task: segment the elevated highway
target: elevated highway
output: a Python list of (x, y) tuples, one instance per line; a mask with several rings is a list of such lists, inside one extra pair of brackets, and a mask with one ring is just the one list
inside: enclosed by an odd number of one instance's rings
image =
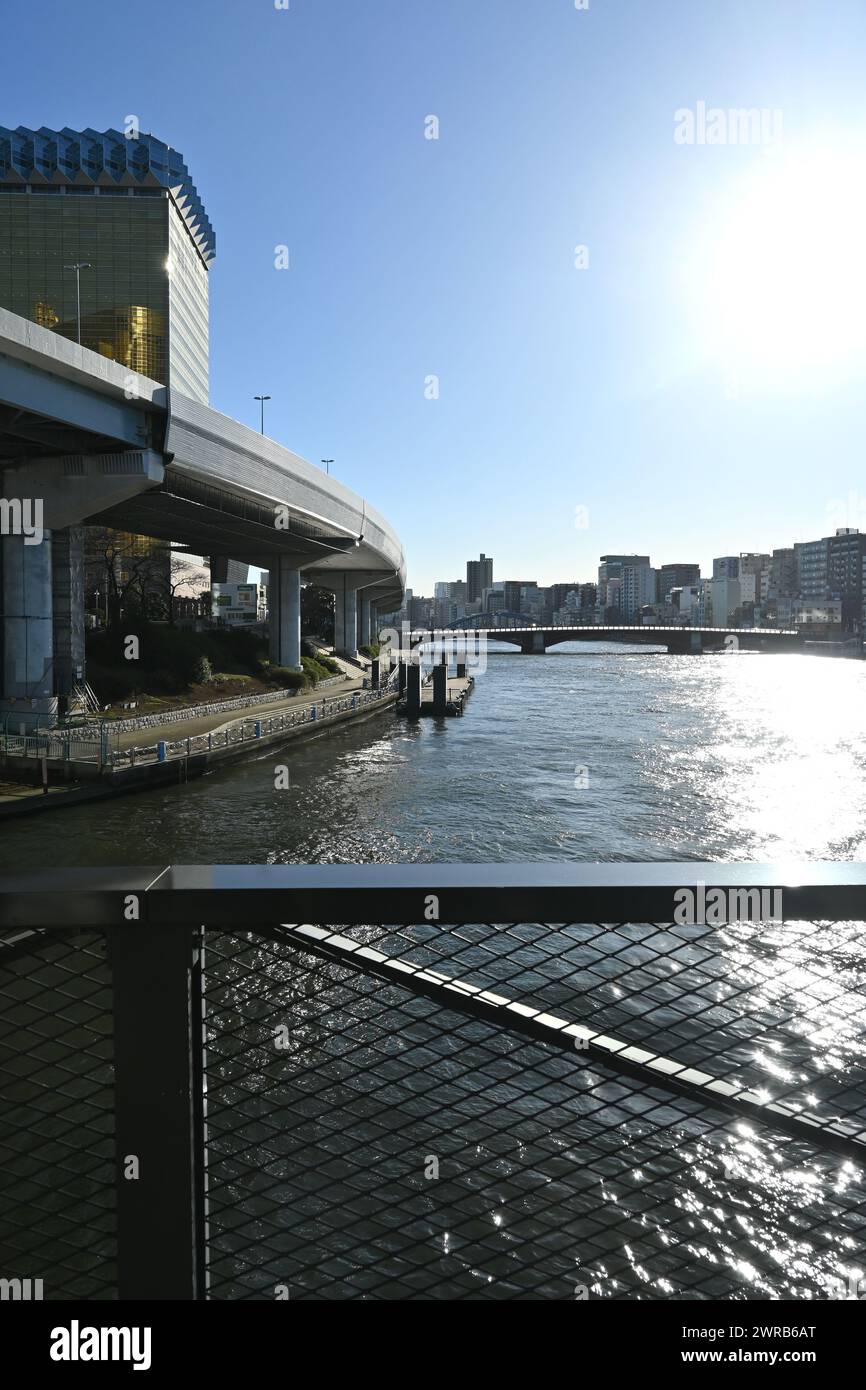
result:
[[(332, 589), (336, 596), (337, 647), (351, 656), (370, 637), (375, 614), (399, 607), (405, 587), (405, 563), (398, 535), (367, 501), (281, 445), (213, 409), (182, 396), (29, 321), (0, 309), (0, 524), (0, 639), (2, 643), (0, 710), (49, 714), (83, 671), (83, 526), (96, 523), (163, 539), (190, 553), (235, 559), (270, 570), (271, 660), (292, 667), (300, 666), (300, 587), (306, 581)], [(39, 502), (44, 533), (39, 540), (9, 530), (17, 504)]]

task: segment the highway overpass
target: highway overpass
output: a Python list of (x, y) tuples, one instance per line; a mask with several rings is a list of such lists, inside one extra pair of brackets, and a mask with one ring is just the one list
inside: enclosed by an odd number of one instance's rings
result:
[[(336, 593), (336, 647), (350, 655), (369, 638), (378, 612), (389, 613), (400, 605), (405, 587), (405, 563), (400, 541), (391, 527), (364, 499), (284, 447), (213, 409), (182, 396), (21, 317), (0, 308), (0, 550), (0, 642), (2, 646), (0, 713), (52, 714), (84, 670), (83, 526), (96, 523), (163, 539), (190, 553), (238, 560), (270, 570), (271, 658), (276, 664), (300, 666), (300, 592), (302, 581), (322, 585)], [(8, 533), (18, 503), (41, 503), (44, 538)]]

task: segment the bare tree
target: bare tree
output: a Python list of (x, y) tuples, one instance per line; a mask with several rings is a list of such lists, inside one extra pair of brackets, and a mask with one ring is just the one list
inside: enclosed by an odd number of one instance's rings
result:
[(189, 557), (178, 552), (173, 552), (171, 556), (170, 571), (162, 586), (165, 605), (165, 612), (170, 625), (174, 625), (176, 614), (176, 600), (181, 589), (191, 589), (196, 576), (201, 577), (201, 566), (197, 564)]
[(170, 568), (167, 547), (162, 543), (105, 528), (92, 527), (87, 530), (85, 548), (86, 590), (105, 596), (106, 623), (109, 629), (116, 629), (122, 621), (132, 616), (153, 617), (165, 611), (165, 589)]

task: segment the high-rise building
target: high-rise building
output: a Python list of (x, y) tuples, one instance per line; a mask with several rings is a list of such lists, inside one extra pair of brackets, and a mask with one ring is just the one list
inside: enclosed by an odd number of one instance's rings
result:
[(741, 584), (739, 579), (723, 575), (713, 579), (708, 586), (711, 595), (712, 625), (716, 627), (726, 627), (731, 623), (737, 610), (741, 604)]
[(578, 580), (566, 583), (556, 583), (550, 587), (550, 606), (555, 611), (569, 606), (567, 601), (569, 594), (579, 593), (581, 587)]
[(700, 584), (700, 565), (696, 563), (670, 563), (661, 566), (657, 572), (657, 587), (656, 598), (658, 602), (664, 603), (673, 588), (689, 588)]
[(796, 553), (794, 547), (781, 547), (773, 550), (771, 559), (768, 586), (768, 598), (772, 601), (790, 599), (796, 596), (798, 590), (797, 563)]
[(829, 595), (829, 537), (810, 542), (795, 542), (794, 549), (796, 557), (798, 591), (800, 598), (824, 600)]
[(118, 131), (28, 129), (0, 127), (0, 305), (75, 341), (78, 334), (77, 292), (80, 288), (81, 344), (205, 404), (208, 400), (208, 272), (216, 251), (213, 230), (181, 155), (151, 135), (141, 133), (130, 139)]
[(535, 580), (527, 581), (505, 581), (503, 586), (505, 611), (516, 613), (523, 613), (523, 595), (525, 590), (537, 590), (537, 584)]
[(601, 615), (607, 614), (612, 617), (622, 611), (623, 570), (625, 566), (649, 568), (651, 558), (647, 555), (611, 555), (601, 556), (598, 572), (598, 587), (597, 602)]
[(592, 583), (581, 584), (579, 591), (580, 595), (580, 606), (582, 611), (587, 611), (591, 610), (595, 607), (597, 600), (598, 589), (596, 584)]
[(772, 558), (769, 554), (759, 553), (741, 553), (739, 560), (739, 575), (741, 590), (740, 600), (743, 605), (747, 604), (758, 606), (768, 598)]
[(712, 579), (728, 579), (735, 580), (739, 578), (740, 570), (740, 556), (728, 556), (714, 559)]
[(655, 602), (656, 596), (656, 571), (641, 559), (638, 563), (623, 563), (620, 608), (623, 620), (631, 621), (638, 617), (642, 608)]
[(482, 553), (477, 561), (471, 560), (467, 561), (466, 571), (467, 601), (471, 603), (481, 600), (484, 590), (491, 587), (493, 583), (493, 557), (487, 557)]
[[(206, 405), (209, 398), (208, 273), (215, 256), (215, 235), (181, 154), (151, 135), (137, 132), (28, 128), (0, 128), (0, 306), (76, 342), (129, 368)], [(168, 547), (150, 540), (149, 563), (162, 588), (170, 585)], [(239, 582), (247, 579), (248, 567), (219, 556), (214, 563), (215, 582)], [(124, 550), (131, 548), (129, 536), (116, 542)]]
[(837, 528), (835, 535), (828, 539), (828, 586), (831, 596), (842, 603), (841, 618), (843, 626), (850, 631), (860, 631), (862, 620), (863, 594), (863, 568), (866, 557), (866, 535), (855, 528)]

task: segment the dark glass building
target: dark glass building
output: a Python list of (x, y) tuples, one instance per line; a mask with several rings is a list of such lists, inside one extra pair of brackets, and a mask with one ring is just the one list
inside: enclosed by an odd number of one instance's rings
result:
[(656, 600), (663, 604), (673, 588), (693, 587), (700, 584), (700, 565), (696, 563), (669, 563), (661, 566), (657, 573), (656, 588)]
[(493, 557), (487, 557), (482, 553), (478, 561), (471, 560), (467, 561), (466, 571), (467, 601), (472, 603), (483, 599), (484, 590), (490, 588), (493, 583)]
[(78, 337), (76, 272), (66, 267), (85, 262), (90, 268), (80, 270), (81, 344), (196, 400), (208, 402), (208, 271), (216, 251), (213, 231), (181, 155), (149, 134), (128, 138), (118, 131), (10, 129), (0, 126), (0, 306), (74, 340)]

